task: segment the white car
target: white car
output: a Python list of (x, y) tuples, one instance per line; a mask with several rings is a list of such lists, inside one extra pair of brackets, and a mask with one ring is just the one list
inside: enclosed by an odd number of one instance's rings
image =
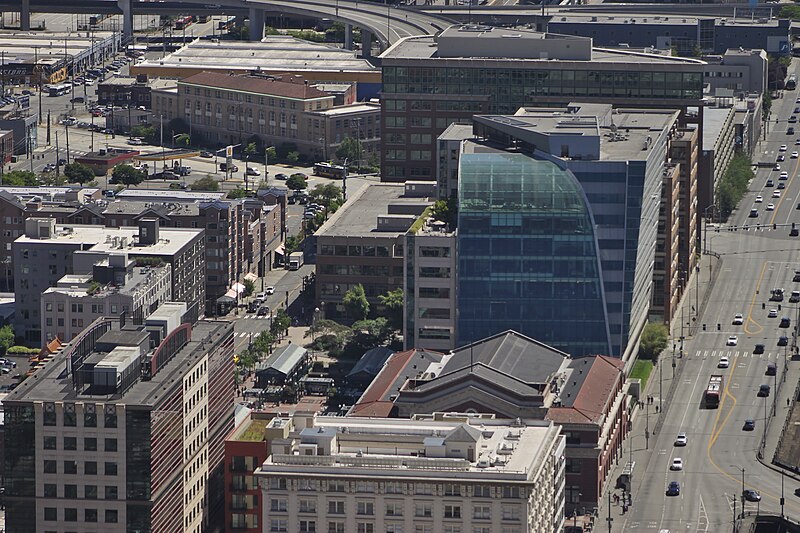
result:
[(685, 433), (679, 433), (676, 438), (674, 445), (679, 447), (687, 445), (688, 441), (687, 437)]
[(736, 335), (732, 335), (727, 338), (726, 345), (729, 346), (737, 346), (738, 344), (738, 338)]
[(778, 316), (778, 310), (774, 308), (772, 309), (770, 309), (768, 313), (768, 318), (777, 318)]
[(788, 172), (786, 171), (782, 171), (780, 174), (779, 178), (780, 180), (784, 180), (788, 179)]
[(780, 198), (781, 195), (780, 190), (774, 190), (772, 194), (772, 198)]
[(260, 292), (256, 294), (256, 300), (262, 301), (266, 299), (267, 293), (265, 292)]
[(260, 176), (261, 174), (259, 170), (253, 167), (247, 167), (246, 170), (246, 174), (250, 176)]
[(744, 321), (743, 318), (743, 314), (739, 313), (736, 313), (734, 317), (732, 324), (735, 325), (743, 325)]
[(757, 195), (755, 199), (755, 203), (762, 203), (763, 201), (763, 197), (761, 195)]
[(786, 152), (788, 149), (787, 145), (781, 145), (779, 149), (780, 152)]
[(718, 368), (729, 368), (729, 358), (726, 356), (722, 356), (724, 357), (721, 357), (718, 364)]
[(766, 210), (767, 211), (774, 211), (775, 207), (774, 204), (771, 203), (767, 205)]
[(790, 157), (794, 159), (798, 158), (798, 156), (800, 156), (797, 151), (793, 151)]
[(674, 458), (671, 463), (670, 470), (677, 471), (683, 470), (683, 462), (681, 458)]
[(271, 295), (274, 294), (275, 290), (276, 289), (272, 286), (268, 286), (267, 288), (266, 286), (265, 292), (267, 295)]

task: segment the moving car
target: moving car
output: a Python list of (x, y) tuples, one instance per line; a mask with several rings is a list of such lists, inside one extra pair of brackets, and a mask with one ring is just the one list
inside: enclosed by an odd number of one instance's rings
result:
[(787, 180), (788, 178), (788, 172), (786, 171), (782, 171), (779, 176), (779, 180)]
[(773, 203), (767, 204), (766, 211), (774, 211), (775, 207)]
[(755, 428), (755, 421), (752, 419), (746, 419), (745, 421), (742, 429), (745, 431), (753, 431)]
[(799, 155), (797, 151), (793, 151), (791, 155), (791, 158), (794, 159), (798, 158)]
[(199, 155), (203, 158), (212, 158), (213, 156), (213, 154), (211, 152), (207, 151), (201, 151)]
[(770, 394), (770, 385), (766, 384), (762, 384), (761, 386), (760, 384), (759, 390), (757, 394), (758, 397), (768, 397)]
[(279, 173), (275, 175), (275, 179), (284, 181), (288, 180), (288, 175), (283, 173)]
[(784, 144), (779, 147), (779, 151), (782, 152), (786, 152), (788, 148), (787, 145)]
[(224, 163), (220, 163), (220, 170), (222, 171), (226, 171), (230, 170), (232, 172), (238, 172), (239, 168), (235, 164), (231, 164), (230, 167), (226, 164), (228, 163), (222, 162)]
[(777, 373), (777, 367), (775, 363), (771, 362), (767, 365), (766, 375), (771, 376), (775, 376)]
[(778, 162), (782, 162), (785, 161), (785, 156), (784, 154), (780, 154), (776, 157), (776, 161)]
[(782, 328), (789, 328), (791, 323), (790, 318), (788, 317), (782, 317), (780, 321), (779, 327)]
[(767, 187), (773, 187), (774, 185), (774, 181), (772, 179), (768, 179), (765, 185)]
[(785, 189), (785, 185), (786, 186), (784, 182), (779, 182), (777, 186), (778, 191), (779, 190), (781, 190)]
[(756, 344), (753, 352), (755, 354), (763, 354), (765, 350), (765, 345), (763, 344)]
[(275, 290), (276, 289), (272, 286), (268, 286), (267, 288), (266, 286), (265, 292), (267, 295), (271, 295), (274, 294)]
[(754, 208), (750, 210), (749, 217), (750, 218), (757, 218), (758, 216), (758, 210)]
[(259, 301), (263, 301), (266, 299), (266, 295), (269, 294), (265, 291), (266, 292), (260, 292), (256, 294), (255, 298)]
[(269, 307), (267, 306), (260, 306), (257, 312), (257, 316), (267, 316), (269, 313)]
[(671, 465), (670, 466), (670, 470), (677, 471), (679, 471), (683, 469), (683, 463), (682, 458), (673, 458)]
[(778, 310), (774, 308), (773, 308), (769, 310), (768, 314), (768, 318), (777, 318), (778, 316)]
[(726, 346), (737, 346), (738, 344), (738, 338), (736, 335), (732, 335), (728, 337), (726, 342)]
[(666, 495), (669, 496), (676, 496), (680, 495), (680, 484), (676, 481), (671, 481), (668, 486), (667, 488)]
[(796, 270), (793, 277), (793, 282), (800, 282), (800, 270)]
[(685, 433), (679, 433), (676, 438), (674, 445), (678, 447), (682, 447), (687, 445), (688, 441), (687, 437)]
[(779, 346), (787, 346), (788, 344), (788, 337), (786, 336), (780, 336), (777, 344)]
[(260, 176), (261, 174), (259, 170), (253, 167), (247, 167), (246, 170), (246, 175), (251, 176)]
[(733, 320), (732, 324), (735, 325), (743, 325), (744, 320), (743, 319), (743, 314), (741, 313), (736, 313)]
[(745, 489), (742, 494), (743, 498), (747, 501), (752, 502), (761, 502), (761, 497), (759, 492), (753, 489)]
[(800, 302), (800, 291), (794, 289), (791, 293), (789, 300), (790, 303), (795, 303)]
[(255, 313), (258, 309), (258, 303), (254, 301), (253, 301), (248, 304), (247, 311), (249, 313)]
[(761, 195), (757, 195), (755, 199), (755, 203), (762, 203), (763, 201), (763, 197)]
[(780, 190), (774, 190), (772, 194), (772, 198), (780, 198), (781, 192), (780, 194)]
[(722, 356), (724, 357), (721, 357), (718, 363), (718, 368), (729, 368), (729, 358), (726, 356)]

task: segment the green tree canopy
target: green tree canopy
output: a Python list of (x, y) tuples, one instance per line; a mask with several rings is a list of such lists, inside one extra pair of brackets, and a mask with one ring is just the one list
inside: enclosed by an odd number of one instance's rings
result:
[(85, 164), (73, 162), (64, 166), (64, 174), (70, 181), (83, 184), (93, 180), (95, 176), (93, 170)]
[(293, 174), (286, 180), (286, 185), (289, 189), (294, 190), (301, 190), (307, 188), (307, 181), (305, 176), (301, 174)]
[(273, 318), (270, 328), (270, 332), (276, 337), (284, 334), (288, 331), (288, 329), (291, 325), (291, 319), (283, 308), (278, 309)]
[(360, 159), (363, 152), (363, 147), (360, 140), (349, 137), (345, 137), (344, 139), (337, 148), (335, 152), (336, 157), (341, 161), (347, 159), (349, 163), (354, 163)]
[(746, 155), (739, 152), (733, 157), (726, 170), (717, 187), (717, 215), (720, 221), (726, 220), (736, 206), (744, 196), (748, 189), (748, 185), (754, 176), (751, 159)]
[(207, 176), (199, 179), (191, 185), (191, 189), (195, 191), (219, 191), (219, 184), (212, 176)]
[(246, 298), (253, 294), (253, 293), (255, 289), (255, 283), (251, 280), (246, 278), (243, 282), (244, 290), (243, 288), (242, 296)]
[(368, 317), (370, 309), (370, 305), (366, 297), (363, 285), (357, 284), (350, 289), (344, 294), (343, 303), (350, 318), (356, 321), (364, 320)]
[(664, 324), (658, 323), (647, 323), (641, 335), (640, 342), (640, 354), (643, 359), (657, 359), (658, 355), (667, 347), (669, 333), (667, 328)]
[(248, 157), (249, 158), (256, 154), (258, 151), (257, 144), (254, 142), (249, 142), (245, 147), (243, 151), (244, 155)]
[(433, 211), (432, 215), (434, 219), (444, 222), (451, 227), (455, 227), (457, 220), (457, 203), (455, 198), (448, 198), (450, 199), (436, 201), (433, 207)]
[(187, 133), (178, 134), (175, 138), (175, 145), (181, 147), (189, 147), (191, 143), (191, 136)]
[(247, 192), (243, 189), (239, 187), (237, 187), (237, 188), (231, 191), (227, 194), (227, 198), (230, 199), (239, 199), (244, 198), (247, 196)]
[(326, 319), (320, 319), (315, 321), (311, 328), (306, 331), (305, 336), (314, 338), (312, 346), (318, 350), (327, 351), (330, 355), (337, 356), (342, 353), (344, 346), (353, 338), (353, 331), (349, 328), (332, 320)]
[(276, 340), (275, 336), (270, 332), (266, 331), (262, 331), (254, 338), (252, 344), (251, 349), (256, 352), (261, 354), (265, 354), (270, 352)]
[(323, 206), (330, 209), (332, 203), (341, 204), (342, 200), (342, 189), (337, 185), (333, 183), (317, 184), (309, 193), (313, 200)]
[(21, 170), (14, 170), (3, 174), (3, 185), (11, 186), (30, 187), (39, 185), (39, 182), (36, 176), (33, 172)]
[(356, 341), (365, 349), (369, 349), (373, 347), (386, 344), (393, 334), (393, 328), (389, 326), (388, 321), (385, 317), (379, 317), (374, 319), (361, 320), (354, 323), (352, 329), (356, 337)]
[(403, 328), (404, 294), (403, 288), (398, 288), (377, 297), (379, 301), (385, 308), (385, 316), (391, 329), (399, 330)]
[(13, 329), (11, 325), (7, 325), (0, 328), (0, 355), (5, 355), (8, 349), (13, 346), (15, 337)]
[(131, 128), (131, 136), (141, 138), (149, 144), (157, 144), (159, 140), (159, 133), (154, 127), (150, 126), (140, 125), (136, 125)]
[(112, 172), (112, 183), (117, 183), (127, 185), (137, 185), (143, 182), (147, 175), (142, 171), (135, 169), (133, 166), (125, 164), (121, 164), (116, 166), (115, 166)]

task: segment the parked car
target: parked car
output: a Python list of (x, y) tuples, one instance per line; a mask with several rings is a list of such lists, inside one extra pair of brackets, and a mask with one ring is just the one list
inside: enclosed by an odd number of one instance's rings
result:
[(284, 181), (288, 180), (288, 175), (283, 173), (279, 173), (274, 177), (278, 180), (280, 180)]
[(256, 168), (252, 167), (247, 167), (246, 170), (246, 175), (251, 176), (259, 176), (261, 175), (260, 171)]

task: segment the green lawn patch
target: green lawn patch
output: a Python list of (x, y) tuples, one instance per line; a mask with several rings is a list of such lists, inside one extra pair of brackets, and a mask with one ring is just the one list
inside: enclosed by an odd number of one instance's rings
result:
[(654, 367), (653, 362), (651, 361), (638, 359), (635, 363), (633, 368), (629, 376), (632, 379), (641, 379), (641, 388), (642, 394), (646, 389), (646, 385), (649, 377)]

